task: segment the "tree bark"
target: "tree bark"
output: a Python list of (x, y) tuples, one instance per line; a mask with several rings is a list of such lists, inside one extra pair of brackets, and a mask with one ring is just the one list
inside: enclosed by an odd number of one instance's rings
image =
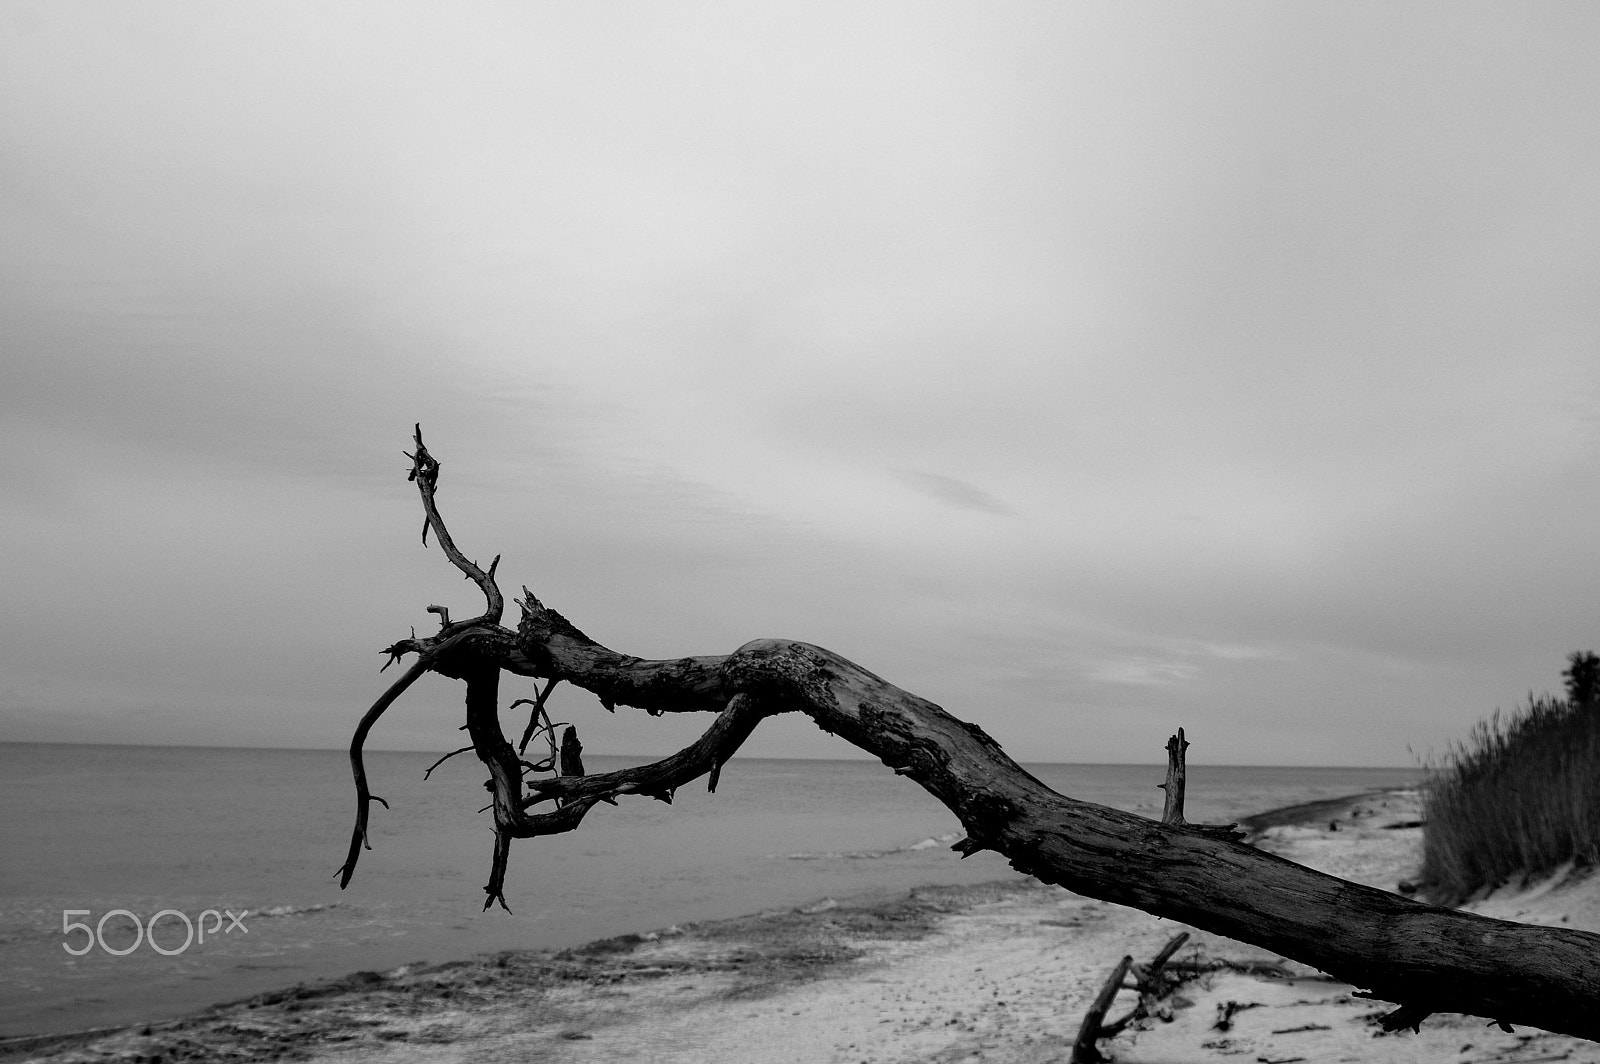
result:
[[(1003, 854), (1017, 870), (1090, 897), (1118, 903), (1277, 952), (1401, 1006), (1386, 1019), (1390, 1027), (1413, 1026), (1433, 1011), (1466, 1013), (1600, 1041), (1600, 934), (1499, 921), (1423, 903), (1317, 872), (1197, 826), (1157, 821), (1057, 794), (1013, 761), (986, 732), (824, 648), (782, 639), (757, 639), (721, 656), (644, 660), (604, 648), (524, 588), (521, 621), (514, 632), (497, 623), (498, 590), (490, 597), (494, 570), (465, 569), (451, 543), (452, 560), (482, 587), (491, 609), (482, 618), (445, 624), (435, 637), (406, 639), (387, 649), (392, 660), (416, 652), (431, 670), (467, 681), (469, 732), (493, 783), (496, 850), (486, 905), (502, 898), (509, 840), (574, 830), (594, 804), (634, 793), (669, 801), (676, 787), (719, 770), (764, 717), (798, 711), (920, 785), (958, 816), (968, 836), (952, 847), (966, 855), (986, 848)], [(606, 708), (627, 705), (651, 712), (710, 712), (716, 719), (699, 741), (660, 762), (610, 773), (524, 779), (526, 767), (501, 732), (487, 676), (501, 672), (568, 682), (595, 694)], [(342, 876), (347, 883), (365, 839), (367, 797), (359, 744), (372, 720), (399, 692), (393, 687), (364, 719), (351, 753), (358, 780), (358, 826)], [(439, 541), (448, 543), (431, 498), (438, 467), (422, 446), (419, 430), (413, 477), (425, 481), (424, 506)], [(533, 811), (551, 799), (555, 809)]]
[(1189, 745), (1184, 736), (1184, 730), (1180, 727), (1175, 735), (1169, 737), (1167, 744), (1168, 760), (1168, 771), (1165, 783), (1160, 785), (1165, 792), (1164, 809), (1162, 823), (1180, 825), (1185, 823), (1184, 811), (1186, 783), (1186, 751)]
[(1097, 1042), (1101, 1035), (1103, 1021), (1117, 994), (1123, 988), (1123, 982), (1132, 964), (1132, 957), (1125, 955), (1113, 970), (1086, 1014), (1069, 1056), (1069, 1064), (1100, 1064), (1107, 1059), (1098, 1049)]

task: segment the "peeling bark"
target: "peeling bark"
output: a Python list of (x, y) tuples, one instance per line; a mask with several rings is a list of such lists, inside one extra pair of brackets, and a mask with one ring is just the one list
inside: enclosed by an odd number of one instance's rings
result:
[[(433, 502), (439, 466), (424, 449), (418, 430), (413, 465), (428, 523), (453, 564), (479, 585), (489, 606), (481, 617), (453, 624), (441, 608), (439, 634), (399, 641), (387, 650), (393, 660), (417, 653), (412, 669), (364, 716), (352, 746), (359, 816), (341, 881), (348, 884), (365, 838), (369, 794), (360, 760), (361, 743), (379, 714), (424, 670), (466, 681), (468, 728), (474, 748), (489, 770), (494, 797), (495, 852), (486, 905), (503, 901), (505, 862), (511, 840), (574, 830), (597, 803), (637, 794), (669, 802), (677, 788), (707, 775), (713, 790), (720, 768), (767, 715), (798, 711), (919, 784), (958, 816), (968, 836), (953, 847), (965, 854), (987, 849), (1002, 853), (1017, 870), (1078, 893), (1125, 905), (1258, 946), (1300, 961), (1398, 1006), (1387, 1026), (1413, 1026), (1433, 1012), (1461, 1012), (1600, 1041), (1600, 934), (1498, 921), (1427, 904), (1311, 870), (1241, 843), (1227, 829), (1163, 822), (1058, 795), (1015, 763), (982, 729), (820, 647), (790, 640), (758, 639), (724, 655), (646, 661), (601, 646), (524, 588), (517, 630), (501, 626), (494, 564), (482, 571), (456, 551)], [(499, 673), (564, 681), (594, 693), (608, 710), (620, 704), (658, 713), (707, 712), (717, 715), (699, 741), (660, 762), (609, 773), (525, 778), (531, 770), (555, 771), (523, 762), (501, 731), (495, 708)]]

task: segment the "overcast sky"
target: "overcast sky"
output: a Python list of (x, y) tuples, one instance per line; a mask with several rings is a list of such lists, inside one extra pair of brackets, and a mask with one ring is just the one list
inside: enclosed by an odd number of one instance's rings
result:
[[(607, 645), (640, 656), (722, 653), (760, 635), (819, 642), (990, 731), (1020, 760), (1160, 762), (1169, 732), (1186, 726), (1196, 763), (1409, 765), (1530, 692), (1559, 691), (1566, 653), (1600, 645), (1600, 7), (1544, 4), (340, 4), (7, 3), (0, 15), (0, 739), (338, 747), (382, 688), (380, 647), (437, 623), (427, 604), (477, 613), (477, 594), (420, 535), (421, 515), (401, 453), (417, 420), (443, 468), (439, 500), (459, 545), (485, 565), (498, 552), (508, 597), (524, 584)], [(646, 718), (573, 693), (558, 705), (595, 752), (665, 752), (709, 723)], [(390, 710), (372, 745), (445, 751), (459, 744), (460, 686), (434, 678)], [(746, 750), (769, 756), (847, 756), (852, 749), (798, 721), (768, 722)]]

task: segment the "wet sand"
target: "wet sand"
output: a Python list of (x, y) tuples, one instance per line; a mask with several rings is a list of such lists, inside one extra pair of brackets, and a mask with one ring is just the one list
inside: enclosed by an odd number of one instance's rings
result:
[[(1387, 1006), (1351, 996), (1353, 989), (1267, 952), (1027, 879), (975, 887), (919, 889), (908, 894), (820, 900), (814, 905), (606, 940), (568, 951), (510, 953), (441, 965), (416, 964), (258, 996), (168, 1023), (10, 1045), (3, 1056), (54, 1061), (333, 1061), (405, 1064), (452, 1061), (829, 1062), (1065, 1061), (1087, 1007), (1124, 953), (1146, 962), (1180, 929), (1192, 933), (1173, 963), (1190, 980), (1170, 999), (1172, 1020), (1155, 1020), (1101, 1043), (1102, 1051), (1121, 1061), (1495, 1061), (1600, 1061), (1600, 1045), (1528, 1030), (1506, 1034), (1474, 1017), (1434, 1016), (1416, 1033), (1384, 1035), (1373, 1021)], [(1414, 873), (1421, 835), (1415, 793), (1368, 794), (1256, 818), (1248, 824), (1256, 844), (1325, 871), (1391, 890)], [(1477, 903), (1487, 915), (1600, 929), (1594, 882), (1550, 882)], [(1125, 992), (1109, 1012), (1113, 1018), (1128, 1010), (1135, 995)]]

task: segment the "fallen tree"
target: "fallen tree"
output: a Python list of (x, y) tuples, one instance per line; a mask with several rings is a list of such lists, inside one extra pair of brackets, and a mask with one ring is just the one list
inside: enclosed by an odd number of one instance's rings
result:
[[(759, 638), (723, 655), (645, 661), (601, 646), (524, 587), (515, 631), (500, 624), (505, 602), (495, 580), (499, 557), (484, 571), (457, 549), (435, 505), (440, 465), (424, 447), (418, 427), (411, 469), (424, 509), (423, 543), (431, 532), (452, 563), (479, 586), (487, 602), (483, 615), (453, 622), (444, 607), (428, 606), (442, 624), (434, 636), (405, 638), (385, 649), (391, 664), (415, 654), (409, 669), (371, 706), (356, 728), (350, 750), (357, 795), (356, 821), (340, 880), (347, 887), (366, 841), (372, 801), (361, 755), (366, 735), (388, 706), (426, 671), (464, 681), (469, 746), (490, 772), (495, 842), (485, 907), (503, 900), (511, 840), (576, 830), (594, 805), (635, 794), (670, 802), (676, 788), (705, 776), (714, 791), (721, 768), (764, 718), (799, 711), (919, 784), (958, 816), (967, 836), (952, 847), (964, 855), (987, 849), (999, 852), (1019, 871), (1081, 894), (1128, 906), (1261, 947), (1309, 965), (1398, 1007), (1382, 1019), (1387, 1029), (1415, 1028), (1433, 1012), (1465, 1013), (1600, 1041), (1600, 934), (1499, 921), (1423, 903), (1327, 875), (1242, 844), (1233, 832), (1183, 823), (1180, 809), (1161, 822), (1057, 794), (1015, 763), (985, 731), (821, 647), (789, 640)], [(620, 704), (660, 713), (707, 712), (715, 719), (698, 741), (659, 762), (610, 773), (583, 775), (575, 733), (569, 728), (560, 747), (544, 704), (554, 684), (564, 681), (593, 693), (609, 711)], [(506, 738), (499, 723), (501, 673), (547, 680), (530, 704), (530, 721), (517, 748)], [(549, 756), (526, 761), (527, 745), (542, 736)]]

